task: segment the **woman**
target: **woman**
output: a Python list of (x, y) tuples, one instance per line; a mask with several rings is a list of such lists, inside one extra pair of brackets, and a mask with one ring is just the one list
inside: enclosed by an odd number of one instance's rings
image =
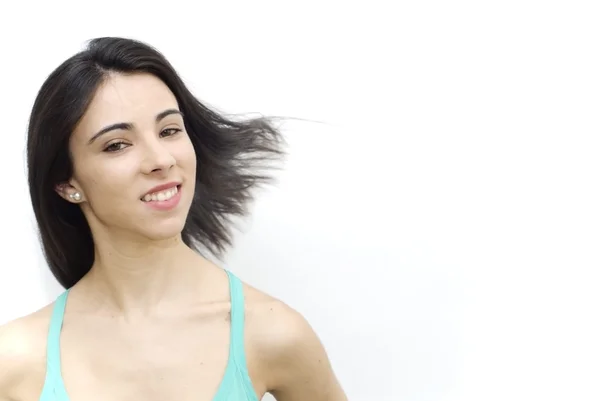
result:
[(267, 120), (229, 121), (197, 102), (162, 54), (140, 42), (119, 38), (100, 38), (90, 41), (88, 48), (65, 61), (44, 82), (31, 113), (28, 137), (28, 161), (30, 193), (48, 265), (65, 290), (54, 303), (30, 315), (8, 323), (0, 329), (0, 400), (85, 401), (175, 400), (256, 401), (269, 391), (280, 401), (338, 401), (346, 398), (331, 368), (322, 345), (303, 317), (281, 302), (249, 286), (200, 255), (200, 248), (219, 256), (230, 241), (229, 218), (244, 214), (251, 189), (269, 177), (252, 171), (281, 154), (279, 133)]

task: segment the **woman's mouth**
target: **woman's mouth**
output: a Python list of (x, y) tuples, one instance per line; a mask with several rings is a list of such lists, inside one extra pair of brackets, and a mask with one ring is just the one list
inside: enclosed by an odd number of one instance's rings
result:
[(147, 194), (141, 198), (142, 201), (147, 202), (164, 202), (169, 200), (175, 197), (179, 193), (180, 185), (159, 191)]

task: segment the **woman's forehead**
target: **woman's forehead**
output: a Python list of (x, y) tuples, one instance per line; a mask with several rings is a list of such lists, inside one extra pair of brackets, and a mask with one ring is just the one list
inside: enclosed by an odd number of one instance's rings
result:
[(76, 132), (81, 132), (85, 135), (91, 135), (108, 125), (119, 123), (144, 124), (152, 124), (157, 114), (167, 109), (177, 108), (177, 100), (167, 86), (158, 78), (149, 74), (111, 74), (98, 88), (86, 112), (78, 125)]

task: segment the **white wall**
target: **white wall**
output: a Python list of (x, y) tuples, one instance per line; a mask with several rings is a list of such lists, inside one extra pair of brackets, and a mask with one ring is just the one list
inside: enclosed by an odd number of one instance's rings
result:
[(60, 291), (46, 270), (34, 232), (23, 166), (26, 121), (34, 96), (47, 74), (91, 37), (105, 35), (132, 36), (154, 44), (166, 54), (201, 99), (230, 112), (258, 112), (320, 120), (325, 124), (298, 122), (287, 125), (292, 154), (278, 186), (263, 192), (226, 262), (228, 267), (252, 284), (279, 297), (305, 314), (323, 339), (339, 377), (352, 401), (598, 399), (600, 325), (598, 320), (600, 251), (599, 136), (600, 76), (598, 14), (591, 1), (548, 2), (518, 1), (488, 2), (363, 2), (352, 6), (341, 2), (187, 2), (173, 0), (159, 6), (146, 2), (98, 1), (86, 12), (73, 1), (19, 2), (1, 29), (0, 100), (3, 154), (0, 159), (5, 187), (1, 205), (0, 323), (49, 303)]

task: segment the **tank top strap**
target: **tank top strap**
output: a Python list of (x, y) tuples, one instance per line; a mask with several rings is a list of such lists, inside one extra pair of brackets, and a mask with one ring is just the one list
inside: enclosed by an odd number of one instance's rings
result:
[(229, 281), (231, 308), (230, 347), (230, 353), (234, 360), (237, 366), (245, 372), (247, 371), (246, 359), (244, 341), (245, 315), (245, 305), (242, 281), (226, 269)]
[(49, 327), (47, 342), (47, 376), (52, 379), (56, 379), (61, 377), (60, 366), (61, 366), (60, 345), (60, 340), (68, 294), (69, 290), (66, 290), (57, 298), (54, 305)]
[(44, 385), (40, 397), (39, 401), (45, 401), (68, 400), (62, 379), (61, 370), (61, 363), (60, 340), (68, 294), (70, 290), (65, 290), (55, 301), (49, 325), (46, 348), (46, 376)]

